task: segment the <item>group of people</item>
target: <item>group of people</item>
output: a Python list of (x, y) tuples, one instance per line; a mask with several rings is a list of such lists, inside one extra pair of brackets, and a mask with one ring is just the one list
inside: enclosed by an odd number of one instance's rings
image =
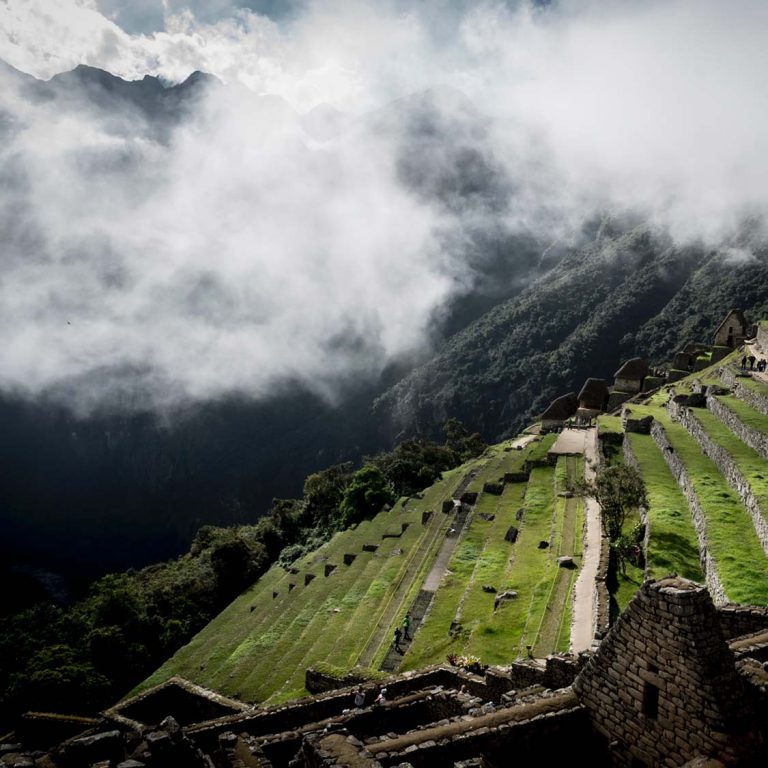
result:
[(411, 641), (410, 630), (410, 616), (407, 612), (402, 622), (402, 630), (400, 627), (396, 627), (394, 631), (393, 641), (392, 645), (395, 650), (400, 653), (403, 653), (400, 644), (402, 640)]
[[(357, 709), (363, 709), (365, 706), (365, 701), (366, 697), (365, 692), (362, 686), (359, 686), (354, 693), (354, 707)], [(388, 694), (387, 688), (379, 686), (376, 691), (373, 703), (375, 706), (380, 706), (388, 702), (387, 696)], [(346, 713), (349, 710), (345, 710)]]
[[(406, 613), (401, 624), (394, 631), (393, 646), (396, 651), (402, 654), (403, 652), (400, 646), (402, 640), (410, 641), (412, 639), (410, 633), (411, 618), (409, 613)], [(361, 709), (365, 707), (366, 693), (361, 685), (353, 692), (354, 708)], [(373, 705), (379, 706), (385, 704), (388, 700), (387, 696), (388, 692), (386, 687), (379, 686), (374, 697)], [(343, 712), (349, 712), (346, 708)]]
[(750, 354), (749, 356), (746, 355), (741, 358), (741, 369), (744, 370), (748, 369), (751, 370), (756, 370), (759, 372), (764, 372), (768, 366), (768, 362), (765, 358), (758, 360), (754, 355)]

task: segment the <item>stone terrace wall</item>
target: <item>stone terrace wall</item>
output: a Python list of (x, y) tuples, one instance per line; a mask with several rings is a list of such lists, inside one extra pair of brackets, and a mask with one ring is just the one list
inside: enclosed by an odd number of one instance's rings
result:
[(706, 399), (707, 408), (715, 415), (746, 444), (768, 461), (768, 435), (754, 429), (743, 423), (733, 411), (715, 397), (708, 395)]
[(765, 415), (768, 415), (768, 399), (756, 393), (744, 386), (741, 382), (741, 377), (736, 376), (735, 372), (731, 369), (727, 367), (720, 368), (720, 376), (721, 380), (726, 386), (730, 388), (735, 395), (752, 407)]
[(673, 476), (676, 480), (688, 503), (699, 542), (700, 556), (707, 586), (715, 604), (723, 605), (729, 602), (718, 574), (716, 564), (709, 551), (706, 535), (705, 516), (682, 461), (675, 452), (669, 441), (662, 425), (655, 420), (651, 428), (651, 435), (659, 448)]
[(590, 766), (594, 768), (608, 764), (606, 760), (601, 762), (601, 753), (596, 743), (591, 751), (586, 745), (594, 741), (590, 728), (587, 714), (580, 708), (573, 708), (561, 712), (541, 715), (519, 723), (507, 723), (468, 729), (463, 732), (435, 740), (429, 740), (407, 747), (401, 751), (373, 755), (384, 768), (395, 767), (405, 763), (417, 768), (433, 768), (437, 766), (451, 766), (455, 762), (483, 755), (494, 765), (547, 765), (566, 764), (572, 760), (575, 743), (591, 753)]
[(544, 666), (536, 663), (517, 662), (505, 667), (493, 667), (486, 670), (485, 679), (487, 691), (486, 699), (497, 703), (501, 701), (503, 694), (510, 691), (523, 689), (535, 686), (556, 690), (571, 686), (577, 675), (586, 663), (589, 656), (588, 652), (577, 656), (567, 655), (554, 655), (547, 657)]
[(768, 628), (768, 607), (758, 606), (728, 605), (719, 608), (718, 615), (725, 638), (729, 640), (763, 630)]
[(696, 441), (704, 453), (712, 460), (728, 483), (738, 494), (742, 502), (752, 518), (754, 528), (764, 550), (768, 553), (768, 522), (753, 492), (749, 483), (740, 471), (736, 463), (729, 453), (709, 436), (703, 426), (696, 418), (694, 409), (690, 409), (671, 401), (666, 406), (673, 419), (681, 423)]

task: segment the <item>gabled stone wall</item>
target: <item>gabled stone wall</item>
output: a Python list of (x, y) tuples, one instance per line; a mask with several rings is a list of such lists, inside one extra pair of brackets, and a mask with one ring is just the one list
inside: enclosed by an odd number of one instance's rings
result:
[(682, 579), (669, 578), (644, 584), (574, 683), (580, 701), (590, 711), (592, 724), (614, 744), (614, 764), (621, 766), (640, 766), (681, 765), (697, 756), (707, 755), (731, 762), (755, 749), (760, 740), (759, 728), (745, 682), (736, 672), (734, 658), (723, 637), (718, 613), (704, 587)]

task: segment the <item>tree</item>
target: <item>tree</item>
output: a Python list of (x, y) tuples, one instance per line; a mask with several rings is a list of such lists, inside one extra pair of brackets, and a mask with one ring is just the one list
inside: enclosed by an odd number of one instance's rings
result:
[(581, 490), (584, 494), (594, 497), (600, 507), (603, 525), (611, 541), (616, 543), (622, 535), (622, 529), (628, 513), (635, 508), (648, 505), (646, 488), (643, 478), (635, 468), (626, 464), (618, 464), (603, 469), (597, 473), (594, 482), (582, 484)]
[(442, 428), (446, 438), (446, 445), (457, 454), (458, 458), (462, 462), (479, 455), (484, 451), (487, 446), (478, 432), (471, 433), (459, 419), (452, 417), (446, 421)]
[(342, 524), (345, 527), (360, 520), (378, 513), (385, 504), (391, 504), (396, 500), (391, 485), (384, 474), (377, 466), (365, 465), (353, 475), (351, 482), (345, 491), (339, 510)]

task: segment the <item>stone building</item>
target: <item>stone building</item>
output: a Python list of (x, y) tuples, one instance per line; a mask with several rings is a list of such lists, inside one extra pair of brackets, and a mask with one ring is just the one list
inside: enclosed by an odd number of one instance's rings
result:
[(725, 764), (737, 764), (763, 749), (764, 725), (759, 718), (759, 693), (737, 669), (734, 656), (723, 635), (719, 614), (704, 586), (674, 577), (645, 583), (573, 684), (581, 703), (589, 710), (591, 723), (611, 744), (613, 763), (638, 768), (642, 766), (682, 765), (696, 757), (712, 757)]
[(549, 432), (561, 430), (564, 426), (568, 419), (574, 416), (579, 406), (577, 395), (572, 392), (555, 399), (541, 415), (541, 430), (542, 434)]
[(620, 392), (631, 394), (639, 393), (642, 390), (644, 378), (649, 374), (649, 367), (646, 361), (641, 358), (632, 358), (624, 363), (614, 375), (614, 383), (613, 390)]
[(740, 346), (748, 335), (749, 325), (741, 309), (731, 309), (715, 332), (714, 339), (714, 344), (734, 348)]
[(607, 384), (604, 379), (592, 378), (588, 378), (584, 384), (578, 395), (578, 409), (576, 413), (576, 419), (581, 423), (586, 423), (601, 413), (605, 411), (609, 398), (609, 393)]

